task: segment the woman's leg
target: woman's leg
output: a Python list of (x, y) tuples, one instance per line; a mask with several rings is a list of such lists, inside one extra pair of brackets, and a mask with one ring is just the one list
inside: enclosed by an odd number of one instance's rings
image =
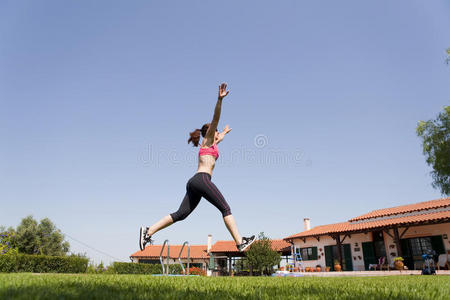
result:
[(147, 235), (150, 236), (154, 235), (157, 232), (173, 224), (174, 222), (171, 216), (172, 215), (168, 215), (164, 217), (156, 223), (149, 227), (147, 231)]
[(227, 216), (226, 216), (223, 218), (226, 226), (228, 230), (232, 236), (236, 244), (239, 245), (242, 243), (242, 238), (238, 231), (238, 229), (234, 218), (231, 214)]
[(232, 236), (236, 244), (239, 245), (242, 243), (242, 238), (239, 232), (234, 218), (231, 213), (231, 209), (221, 193), (214, 183), (211, 182), (211, 178), (209, 174), (203, 173), (201, 175), (203, 196), (212, 204), (221, 211), (226, 226), (228, 230)]
[(184, 220), (197, 206), (201, 198), (202, 197), (191, 192), (188, 186), (187, 192), (178, 210), (175, 212), (164, 217), (156, 223), (149, 227), (147, 231), (147, 236), (151, 236), (157, 232), (169, 226), (178, 221)]

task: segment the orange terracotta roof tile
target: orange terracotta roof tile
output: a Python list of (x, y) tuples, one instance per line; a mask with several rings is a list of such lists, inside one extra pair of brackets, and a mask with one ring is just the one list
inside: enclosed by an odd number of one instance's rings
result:
[(282, 239), (275, 239), (277, 240), (272, 240), (272, 246), (273, 250), (277, 251), (281, 251), (287, 249), (285, 248), (290, 248), (291, 244)]
[(238, 250), (234, 241), (229, 241), (219, 240), (211, 247), (210, 252), (237, 252)]
[(349, 233), (357, 231), (365, 230), (383, 227), (395, 226), (402, 226), (424, 222), (437, 221), (450, 222), (450, 209), (445, 211), (433, 212), (420, 214), (407, 216), (401, 216), (397, 217), (376, 219), (372, 221), (368, 220), (354, 223), (348, 222), (318, 226), (315, 227), (310, 230), (298, 233), (285, 238), (286, 241), (295, 238), (299, 238), (323, 235), (337, 233)]
[(349, 228), (351, 230), (361, 230), (382, 227), (397, 225), (398, 226), (406, 225), (423, 222), (436, 221), (450, 221), (450, 210), (445, 211), (435, 212), (414, 215), (397, 217), (385, 219), (381, 219), (377, 220), (351, 224)]
[(323, 235), (331, 233), (341, 232), (346, 231), (350, 223), (348, 222), (344, 222), (340, 223), (332, 224), (316, 226), (309, 230), (305, 231), (286, 237), (285, 240), (295, 238)]
[(417, 203), (408, 205), (405, 205), (389, 208), (375, 210), (366, 214), (359, 216), (349, 220), (351, 222), (360, 220), (373, 218), (412, 212), (424, 210), (435, 209), (450, 206), (450, 196), (449, 198), (445, 198), (434, 200)]
[[(238, 250), (234, 241), (226, 241), (220, 240), (222, 241), (217, 241), (211, 248), (210, 252), (215, 253), (237, 252), (238, 252)], [(281, 251), (285, 248), (290, 246), (290, 244), (282, 239), (278, 239), (276, 240), (272, 240), (272, 248), (276, 251)]]
[[(138, 251), (132, 254), (130, 257), (135, 258), (159, 258), (161, 250), (162, 245), (149, 245), (142, 251)], [(205, 259), (209, 258), (207, 251), (207, 245), (191, 245), (190, 252), (190, 259)], [(170, 245), (170, 258), (177, 259), (181, 249), (182, 245)], [(181, 258), (187, 258), (187, 244), (183, 250)], [(165, 258), (167, 255), (167, 245), (162, 253)]]

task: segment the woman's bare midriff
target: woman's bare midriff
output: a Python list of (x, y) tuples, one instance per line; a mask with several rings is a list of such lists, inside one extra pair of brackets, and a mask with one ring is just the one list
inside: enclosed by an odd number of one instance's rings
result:
[(201, 155), (203, 156), (199, 156), (198, 166), (197, 173), (201, 172), (205, 172), (210, 174), (212, 177), (212, 172), (215, 166), (215, 164), (216, 160), (214, 156), (210, 155)]

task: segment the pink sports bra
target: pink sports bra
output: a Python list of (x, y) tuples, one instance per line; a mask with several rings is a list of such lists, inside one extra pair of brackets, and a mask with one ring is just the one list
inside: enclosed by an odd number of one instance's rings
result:
[(199, 156), (206, 155), (210, 155), (214, 156), (216, 160), (217, 160), (219, 156), (219, 152), (218, 149), (217, 144), (213, 144), (211, 147), (207, 148), (200, 148), (199, 152)]

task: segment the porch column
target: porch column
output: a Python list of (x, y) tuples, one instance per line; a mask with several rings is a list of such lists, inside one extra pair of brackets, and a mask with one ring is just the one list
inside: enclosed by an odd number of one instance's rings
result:
[(228, 258), (229, 270), (229, 276), (232, 276), (232, 257), (229, 256)]
[(294, 267), (298, 267), (299, 263), (298, 264), (295, 251), (295, 247), (293, 243), (291, 245), (291, 254), (292, 260), (294, 264)]
[(398, 230), (398, 227), (394, 227), (394, 241), (396, 245), (397, 249), (397, 252), (398, 256), (402, 257), (403, 255), (400, 242), (400, 238)]
[(343, 262), (342, 253), (341, 244), (340, 235), (337, 235), (336, 238), (337, 242), (338, 254), (339, 262), (342, 268), (343, 268)]

